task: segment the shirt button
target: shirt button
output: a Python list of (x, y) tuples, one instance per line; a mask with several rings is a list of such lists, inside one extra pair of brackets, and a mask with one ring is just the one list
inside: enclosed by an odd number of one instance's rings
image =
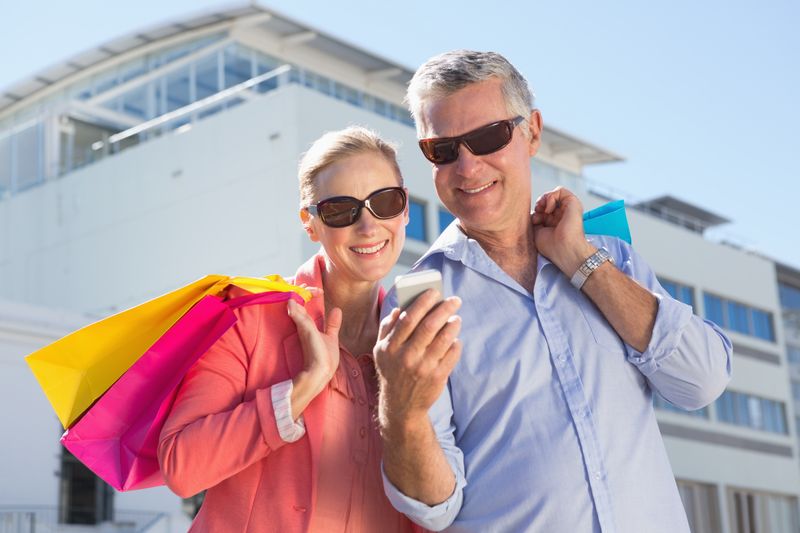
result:
[(366, 429), (365, 427), (361, 427), (359, 430), (359, 434), (361, 438), (364, 438), (366, 435)]
[(360, 373), (359, 370), (355, 369), (354, 368), (351, 372), (351, 375), (354, 377), (358, 377)]
[(564, 355), (560, 355), (558, 356), (558, 360), (560, 363), (564, 363), (566, 359)]
[(365, 401), (363, 397), (359, 397), (358, 400), (359, 405), (365, 405), (366, 402)]
[(594, 475), (595, 479), (599, 481), (601, 479), (602, 475), (600, 471), (596, 471)]

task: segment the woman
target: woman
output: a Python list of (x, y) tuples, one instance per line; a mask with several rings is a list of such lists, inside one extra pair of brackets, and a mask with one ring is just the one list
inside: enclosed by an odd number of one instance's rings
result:
[(159, 459), (168, 487), (184, 498), (208, 489), (191, 531), (236, 532), (294, 531), (333, 532), (390, 532), (413, 531), (411, 523), (393, 509), (384, 495), (380, 470), (381, 442), (374, 423), (377, 398), (377, 381), (371, 355), (377, 336), (383, 292), (379, 282), (394, 267), (403, 246), (408, 215), (407, 199), (394, 148), (366, 129), (355, 127), (327, 134), (317, 140), (300, 162), (301, 221), (311, 241), (322, 243), (322, 251), (299, 269), (292, 283), (318, 288), (305, 308), (297, 304), (246, 307), (238, 311), (238, 323), (188, 372), (160, 436)]

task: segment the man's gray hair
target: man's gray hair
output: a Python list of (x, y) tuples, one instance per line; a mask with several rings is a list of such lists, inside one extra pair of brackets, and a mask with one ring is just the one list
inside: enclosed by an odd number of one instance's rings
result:
[(500, 53), (465, 50), (455, 50), (432, 57), (418, 68), (409, 84), (406, 97), (406, 101), (416, 125), (418, 136), (422, 137), (427, 135), (422, 113), (423, 108), (426, 103), (446, 97), (472, 84), (498, 78), (502, 83), (502, 90), (508, 112), (513, 116), (521, 116), (528, 120), (533, 108), (534, 96), (525, 79), (517, 69), (504, 57)]

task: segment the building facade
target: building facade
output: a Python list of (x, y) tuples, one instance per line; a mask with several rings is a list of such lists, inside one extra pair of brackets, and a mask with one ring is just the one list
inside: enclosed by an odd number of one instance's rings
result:
[[(82, 470), (58, 445), (60, 426), (21, 358), (80, 325), (126, 308), (212, 272), (247, 275), (290, 274), (316, 250), (299, 224), (296, 168), (299, 155), (323, 132), (362, 123), (399, 143), (399, 161), (411, 197), (407, 244), (394, 274), (407, 270), (452, 218), (437, 200), (428, 164), (418, 152), (413, 124), (402, 102), (412, 70), (270, 10), (250, 5), (180, 20), (123, 37), (68, 60), (0, 92), (0, 278), (14, 282), (0, 285), (0, 355), (4, 418), (14, 426), (15, 441), (0, 441), (2, 478), (13, 481), (0, 483), (0, 524), (66, 523), (133, 531), (186, 530), (185, 504), (164, 488), (118, 494)], [(713, 406), (687, 414), (656, 398), (658, 419), (694, 532), (797, 531), (800, 482), (796, 420), (789, 365), (800, 342), (788, 332), (773, 261), (703, 238), (705, 228), (725, 221), (697, 207), (670, 197), (630, 206), (629, 217), (636, 249), (650, 262), (667, 290), (728, 330), (734, 343), (734, 376), (729, 389)], [(619, 156), (546, 125), (541, 149), (533, 163), (533, 186), (537, 194), (562, 184), (581, 196), (588, 210), (606, 199), (582, 177), (585, 166), (622, 160)]]

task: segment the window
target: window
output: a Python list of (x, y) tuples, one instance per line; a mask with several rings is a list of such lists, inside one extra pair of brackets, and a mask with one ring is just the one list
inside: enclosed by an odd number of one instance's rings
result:
[(785, 407), (784, 403), (744, 393), (726, 390), (715, 403), (718, 421), (779, 434), (788, 434)]
[(791, 382), (792, 393), (793, 399), (799, 402), (800, 402), (800, 382), (794, 381)]
[(105, 521), (113, 520), (113, 489), (99, 478), (73, 456), (66, 448), (62, 448), (62, 453), (60, 474), (59, 513), (59, 522), (67, 524), (98, 524)]
[(709, 419), (709, 412), (707, 406), (694, 411), (687, 411), (671, 403), (665, 399), (658, 393), (653, 393), (653, 405), (658, 409), (683, 414), (695, 417)]
[(787, 356), (790, 363), (800, 364), (800, 347), (791, 345), (787, 345)]
[(439, 233), (443, 232), (444, 230), (455, 218), (452, 214), (443, 207), (440, 207), (438, 212), (439, 224)]
[(788, 309), (800, 310), (800, 288), (788, 285), (784, 283), (779, 283), (779, 294), (781, 306)]
[(406, 233), (408, 237), (422, 241), (427, 241), (426, 234), (426, 225), (425, 206), (424, 202), (410, 198), (409, 199), (409, 223), (406, 227)]
[(724, 320), (722, 303), (721, 299), (715, 296), (705, 293), (704, 296), (704, 303), (706, 318), (721, 326), (724, 326), (725, 320)]
[(714, 533), (721, 531), (720, 516), (717, 497), (717, 490), (714, 485), (683, 480), (676, 480), (679, 493), (687, 515), (691, 531), (695, 533)]
[(741, 303), (704, 293), (705, 317), (726, 329), (774, 342), (775, 337), (772, 313), (754, 308)]
[(764, 532), (777, 533), (788, 533), (800, 530), (800, 516), (798, 516), (798, 500), (794, 497), (753, 491), (746, 489), (737, 489), (733, 488), (728, 490), (728, 497), (731, 529), (732, 533), (760, 533)]
[(694, 307), (694, 291), (692, 287), (675, 282), (660, 278), (659, 277), (659, 282), (669, 295), (681, 302)]

